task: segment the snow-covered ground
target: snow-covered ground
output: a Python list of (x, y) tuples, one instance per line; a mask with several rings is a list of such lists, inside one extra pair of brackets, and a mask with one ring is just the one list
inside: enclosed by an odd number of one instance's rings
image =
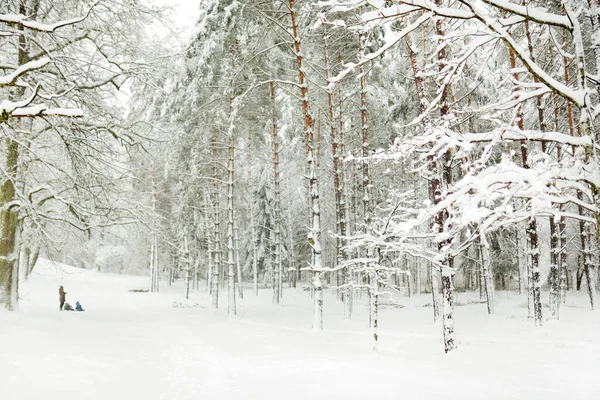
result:
[[(342, 321), (342, 306), (330, 292), (325, 297), (325, 331), (319, 334), (311, 330), (311, 301), (306, 291), (285, 288), (282, 305), (271, 305), (271, 291), (264, 288), (256, 298), (247, 287), (244, 300), (238, 300), (238, 317), (227, 317), (225, 290), (221, 299), (222, 309), (212, 310), (204, 287), (185, 302), (181, 284), (170, 287), (163, 286), (160, 294), (133, 292), (129, 290), (147, 288), (147, 278), (98, 273), (41, 261), (30, 280), (22, 286), (20, 312), (0, 311), (0, 399), (20, 400), (37, 399), (77, 400), (140, 399), (148, 400), (293, 399), (488, 399), (567, 400), (600, 398), (600, 313), (588, 311), (584, 294), (572, 295), (561, 311), (561, 322), (547, 321), (543, 328), (536, 329), (526, 318), (525, 302), (515, 294), (498, 293), (498, 315), (487, 316), (485, 305), (472, 303), (474, 294), (459, 294), (456, 310), (458, 350), (449, 355), (442, 354), (441, 327), (432, 322), (429, 296), (395, 299), (402, 308), (389, 305), (380, 312), (380, 351), (373, 354), (363, 298), (351, 321)], [(58, 287), (62, 284), (67, 292), (67, 302), (73, 305), (79, 300), (87, 312), (58, 312)], [(180, 301), (198, 308), (177, 308), (172, 305)]]

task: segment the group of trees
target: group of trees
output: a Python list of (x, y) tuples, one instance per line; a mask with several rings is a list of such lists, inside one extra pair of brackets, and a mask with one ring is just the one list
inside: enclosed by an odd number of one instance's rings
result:
[[(557, 318), (568, 291), (585, 281), (592, 309), (596, 300), (600, 206), (597, 123), (600, 77), (600, 11), (596, 0), (543, 0), (532, 2), (492, 0), (320, 1), (266, 1), (212, 0), (201, 2), (199, 21), (183, 52), (149, 67), (149, 50), (126, 46), (119, 38), (135, 39), (130, 13), (151, 15), (135, 2), (119, 3), (127, 12), (99, 1), (71, 11), (48, 7), (47, 14), (26, 9), (1, 15), (3, 44), (15, 60), (2, 67), (1, 90), (8, 87), (0, 121), (7, 151), (3, 162), (2, 216), (12, 223), (2, 225), (2, 271), (6, 290), (19, 246), (25, 249), (58, 221), (95, 233), (110, 232), (108, 225), (137, 220), (129, 235), (143, 227), (136, 243), (151, 271), (151, 291), (158, 291), (160, 276), (169, 284), (178, 276), (197, 289), (204, 278), (218, 308), (220, 288), (227, 287), (227, 311), (235, 315), (237, 298), (244, 297), (242, 281), (271, 287), (275, 304), (282, 300), (284, 286), (305, 282), (314, 301), (314, 329), (323, 328), (323, 289), (334, 288), (344, 305), (344, 318), (351, 318), (356, 293), (368, 295), (369, 319), (376, 347), (379, 297), (385, 292), (431, 293), (434, 318), (442, 317), (445, 352), (454, 349), (454, 289), (479, 289), (490, 313), (494, 313), (494, 286), (517, 290), (527, 296), (530, 316), (537, 326), (543, 324), (542, 287), (549, 288), (550, 318)], [(130, 74), (144, 77), (131, 85), (131, 106), (126, 119), (112, 112), (111, 90), (118, 89)], [(122, 31), (107, 33), (97, 26), (110, 18), (122, 18)], [(31, 108), (43, 99), (57, 108)], [(26, 127), (20, 118), (29, 112), (35, 116)], [(44, 1), (30, 1), (44, 11)]]
[(143, 35), (147, 23), (160, 15), (139, 1), (87, 1), (3, 0), (0, 4), (0, 131), (2, 138), (0, 157), (0, 226), (0, 298), (7, 309), (17, 309), (19, 276), (26, 277), (33, 267), (41, 251), (48, 256), (55, 256), (69, 249), (76, 264), (85, 266), (84, 245), (79, 238), (95, 238), (94, 253), (98, 249), (104, 259), (108, 253), (101, 250), (101, 237), (113, 227), (138, 221), (139, 217), (131, 206), (129, 160), (126, 149), (141, 142), (141, 138), (126, 124), (124, 108), (119, 96), (130, 81), (142, 78), (151, 72), (153, 55), (144, 45)]

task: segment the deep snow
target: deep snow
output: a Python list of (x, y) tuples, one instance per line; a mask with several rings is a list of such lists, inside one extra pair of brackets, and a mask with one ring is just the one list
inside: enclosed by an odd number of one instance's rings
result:
[[(513, 293), (498, 292), (497, 316), (487, 316), (485, 304), (469, 304), (476, 294), (458, 293), (456, 312), (458, 350), (450, 355), (443, 354), (440, 325), (433, 324), (429, 295), (408, 299), (400, 296), (393, 301), (406, 307), (385, 306), (380, 312), (380, 351), (373, 354), (365, 309), (366, 299), (359, 300), (352, 321), (342, 321), (343, 307), (330, 292), (325, 296), (325, 330), (319, 334), (311, 330), (311, 301), (306, 291), (285, 288), (281, 306), (271, 305), (271, 291), (263, 288), (258, 298), (247, 288), (244, 300), (238, 299), (238, 317), (226, 316), (226, 289), (222, 289), (221, 310), (212, 310), (204, 285), (186, 302), (181, 282), (170, 288), (163, 283), (159, 294), (129, 292), (147, 287), (148, 278), (96, 273), (41, 260), (28, 283), (22, 284), (20, 312), (0, 312), (0, 399), (114, 400), (129, 399), (160, 400), (213, 399), (416, 399), (488, 399), (567, 400), (600, 398), (600, 313), (587, 310), (585, 294), (569, 294), (567, 306), (561, 307), (561, 321), (546, 321), (544, 327), (536, 329), (526, 317), (525, 299)], [(81, 302), (86, 312), (58, 312), (58, 286), (65, 286), (68, 303)], [(173, 307), (180, 302), (193, 308)]]

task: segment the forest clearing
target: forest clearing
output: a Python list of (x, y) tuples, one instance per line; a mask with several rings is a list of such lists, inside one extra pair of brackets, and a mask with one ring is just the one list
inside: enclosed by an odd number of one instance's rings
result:
[[(404, 307), (381, 307), (380, 350), (372, 352), (365, 298), (358, 302), (356, 317), (350, 321), (341, 320), (343, 304), (335, 300), (335, 294), (327, 291), (326, 325), (322, 333), (310, 329), (311, 299), (307, 291), (286, 288), (280, 306), (272, 306), (270, 289), (261, 289), (258, 297), (250, 296), (239, 305), (238, 316), (227, 316), (226, 310), (212, 310), (206, 287), (192, 293), (189, 300), (184, 299), (181, 281), (159, 293), (130, 292), (147, 284), (146, 278), (88, 271), (42, 260), (24, 290), (19, 314), (1, 312), (0, 342), (11, 344), (0, 351), (0, 396), (7, 399), (32, 400), (42, 397), (61, 400), (143, 398), (148, 400), (225, 399), (304, 399), (309, 395), (316, 399), (346, 398), (351, 399), (371, 398), (466, 399), (590, 400), (600, 389), (597, 361), (600, 348), (598, 313), (586, 309), (584, 295), (573, 296), (567, 303), (561, 320), (537, 329), (527, 320), (525, 298), (501, 291), (497, 315), (488, 317), (484, 303), (476, 302), (473, 293), (458, 293), (457, 319), (460, 323), (458, 351), (450, 357), (442, 352), (441, 325), (433, 323), (429, 296), (424, 294), (415, 298), (393, 298)], [(86, 306), (86, 313), (60, 312), (53, 301), (59, 284), (64, 285), (73, 301), (77, 298)]]

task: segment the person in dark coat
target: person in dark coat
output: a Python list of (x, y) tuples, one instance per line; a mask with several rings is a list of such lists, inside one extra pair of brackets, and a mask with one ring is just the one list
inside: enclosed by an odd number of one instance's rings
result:
[(77, 300), (75, 310), (78, 311), (84, 311), (84, 310), (78, 301)]
[(64, 305), (66, 300), (66, 296), (67, 292), (65, 292), (63, 287), (62, 284), (59, 288), (59, 294), (60, 310), (63, 310)]

